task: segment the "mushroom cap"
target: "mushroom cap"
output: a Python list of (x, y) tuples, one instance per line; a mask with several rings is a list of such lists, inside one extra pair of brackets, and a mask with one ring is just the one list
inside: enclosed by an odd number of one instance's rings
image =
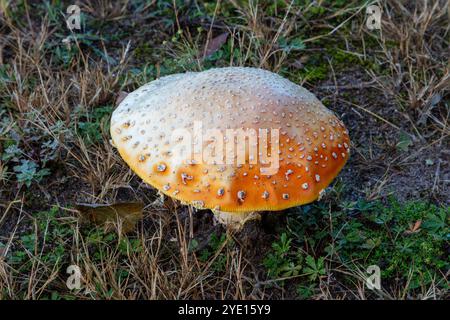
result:
[[(125, 162), (145, 181), (167, 195), (197, 207), (232, 212), (269, 211), (280, 210), (314, 201), (339, 173), (349, 156), (349, 136), (344, 124), (309, 91), (274, 73), (262, 69), (241, 67), (227, 67), (167, 76), (151, 82), (131, 93), (124, 99), (113, 113), (111, 121), (111, 134), (113, 142)], [(194, 153), (201, 147), (212, 155), (221, 148), (220, 141), (204, 133), (209, 129), (219, 130), (224, 135), (224, 146), (228, 142), (239, 142), (238, 138), (226, 139), (226, 132), (233, 129), (254, 131), (258, 136), (256, 143), (259, 147), (266, 141), (269, 156), (278, 156), (278, 170), (268, 171), (269, 161), (263, 159), (259, 149), (257, 156), (262, 159), (255, 164), (255, 157), (250, 159), (250, 146), (256, 146), (250, 135), (246, 137), (245, 162), (238, 164), (237, 159), (218, 161), (196, 161), (194, 156), (179, 145), (191, 146)], [(279, 140), (271, 139), (270, 131), (279, 133)], [(261, 138), (261, 129), (267, 129), (267, 139)], [(203, 132), (203, 137), (197, 138), (194, 133)], [(277, 147), (279, 151), (273, 153), (271, 147)], [(181, 129), (181, 135), (173, 134)], [(197, 129), (201, 122), (201, 132)]]

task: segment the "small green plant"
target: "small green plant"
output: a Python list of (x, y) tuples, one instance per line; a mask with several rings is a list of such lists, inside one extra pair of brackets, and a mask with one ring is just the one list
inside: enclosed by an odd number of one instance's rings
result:
[[(208, 245), (205, 249), (201, 250), (198, 257), (201, 262), (205, 263), (215, 256), (219, 250), (222, 250), (217, 256), (211, 266), (212, 270), (219, 272), (224, 271), (226, 266), (227, 260), (227, 254), (223, 251), (234, 246), (234, 242), (229, 240), (223, 248), (224, 243), (227, 241), (227, 237), (224, 233), (219, 236), (212, 234), (209, 240)], [(194, 251), (198, 246), (198, 241), (191, 241), (191, 250)]]
[[(272, 245), (272, 250), (266, 256), (264, 263), (269, 278), (277, 278), (298, 274), (299, 278), (298, 295), (304, 298), (314, 293), (312, 286), (316, 285), (319, 278), (326, 275), (325, 258), (353, 270), (353, 268), (365, 270), (369, 265), (380, 265), (382, 279), (385, 286), (390, 286), (391, 283), (401, 283), (408, 286), (407, 289), (414, 290), (434, 283), (442, 289), (446, 284), (445, 273), (450, 266), (445, 250), (448, 245), (450, 231), (449, 226), (450, 208), (440, 207), (421, 201), (413, 201), (401, 203), (392, 198), (388, 202), (359, 200), (352, 202), (346, 202), (337, 207), (330, 208), (319, 203), (304, 206), (294, 209), (288, 214), (287, 229)], [(299, 252), (309, 252), (304, 258)]]
[(396, 146), (397, 150), (403, 152), (407, 152), (410, 146), (411, 147), (413, 144), (413, 142), (410, 136), (404, 132), (401, 132), (397, 143)]
[(36, 236), (33, 232), (29, 234), (21, 235), (19, 243), (23, 250), (19, 250), (14, 252), (14, 254), (10, 256), (10, 263), (21, 265), (21, 267), (24, 267), (24, 265), (28, 258), (28, 254), (33, 254), (36, 243)]
[(8, 162), (10, 160), (18, 162), (19, 160), (19, 158), (22, 154), (23, 153), (21, 149), (19, 148), (17, 144), (13, 143), (6, 147), (2, 156), (2, 161)]
[(102, 132), (109, 132), (109, 123), (108, 119), (111, 114), (113, 109), (112, 106), (105, 106), (103, 107), (98, 107), (93, 109), (89, 115), (85, 117), (81, 115), (81, 119), (77, 125), (77, 129), (81, 136), (88, 145), (91, 145), (99, 142), (103, 139)]
[(297, 288), (297, 295), (302, 299), (308, 299), (312, 297), (313, 296), (316, 289), (316, 286), (313, 284), (309, 284), (307, 285), (299, 285)]
[(200, 253), (199, 259), (203, 262), (205, 262), (219, 250), (224, 242), (226, 241), (226, 234), (221, 234), (220, 237), (216, 234), (212, 234), (210, 238), (208, 243), (208, 247), (202, 250)]
[(118, 247), (120, 254), (124, 255), (124, 256), (129, 254), (131, 252), (140, 252), (142, 249), (142, 244), (140, 240), (138, 239), (134, 239), (126, 237), (122, 237), (118, 243)]
[(272, 247), (273, 251), (268, 254), (264, 260), (264, 265), (268, 271), (268, 276), (272, 278), (286, 277), (295, 276), (299, 274), (301, 270), (303, 261), (303, 255), (299, 252), (290, 253), (292, 239), (288, 237), (286, 233), (282, 233), (279, 241), (272, 243)]
[(281, 49), (285, 52), (289, 54), (293, 51), (300, 51), (304, 49), (305, 49), (305, 45), (302, 40), (303, 39), (297, 38), (295, 38), (289, 41), (285, 38), (281, 36), (278, 42), (278, 43)]
[(14, 172), (16, 172), (16, 178), (19, 183), (24, 183), (27, 187), (31, 187), (32, 182), (36, 182), (39, 183), (42, 179), (44, 177), (50, 174), (50, 170), (45, 168), (41, 169), (39, 167), (36, 163), (30, 160), (21, 160), (21, 164), (13, 167)]
[(9, 253), (9, 263), (20, 266), (20, 268), (25, 269), (30, 268), (30, 261), (28, 257), (29, 254), (34, 255), (36, 244), (42, 245), (45, 250), (39, 251), (42, 255), (40, 258), (41, 261), (48, 264), (55, 265), (59, 264), (62, 260), (66, 253), (65, 244), (66, 239), (72, 236), (73, 232), (72, 228), (65, 224), (60, 222), (57, 217), (59, 211), (57, 206), (53, 206), (49, 210), (39, 212), (34, 215), (36, 220), (37, 229), (25, 234), (21, 236), (19, 244), (21, 244)]
[(324, 257), (319, 257), (316, 261), (312, 256), (308, 255), (305, 260), (306, 264), (306, 265), (303, 271), (308, 277), (310, 281), (315, 281), (326, 274), (326, 270), (324, 264)]

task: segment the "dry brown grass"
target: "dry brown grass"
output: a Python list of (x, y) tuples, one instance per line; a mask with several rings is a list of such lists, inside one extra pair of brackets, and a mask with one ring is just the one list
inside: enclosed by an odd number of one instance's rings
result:
[[(149, 28), (157, 29), (167, 42), (163, 45), (149, 36), (140, 39), (134, 34), (112, 44), (99, 41), (90, 47), (80, 40), (70, 43), (79, 50), (67, 66), (56, 60), (55, 48), (60, 42), (61, 27), (52, 22), (50, 14), (37, 17), (26, 2), (23, 21), (16, 21), (12, 14), (17, 8), (15, 3), (0, 0), (0, 67), (5, 63), (7, 80), (0, 83), (0, 115), (8, 119), (6, 125), (0, 127), (0, 155), (8, 135), (17, 136), (24, 158), (42, 164), (41, 143), (47, 140), (57, 140), (51, 176), (29, 189), (16, 181), (11, 166), (0, 159), (0, 240), (5, 246), (0, 248), (0, 299), (78, 298), (83, 299), (261, 299), (295, 297), (295, 280), (301, 277), (268, 279), (260, 262), (276, 235), (263, 232), (260, 226), (251, 226), (241, 234), (226, 232), (226, 240), (203, 262), (191, 249), (196, 233), (202, 233), (199, 248), (208, 247), (209, 235), (225, 230), (213, 224), (207, 213), (194, 213), (191, 208), (161, 202), (155, 191), (137, 179), (110, 145), (106, 120), (99, 125), (101, 140), (91, 144), (73, 129), (81, 122), (89, 122), (91, 114), (100, 107), (113, 104), (121, 90), (131, 90), (161, 73), (163, 59), (172, 59), (178, 63), (177, 70), (203, 70), (208, 63), (202, 56), (209, 42), (220, 33), (229, 32), (231, 56), (224, 61), (213, 62), (219, 65), (252, 65), (291, 75), (304, 66), (306, 56), (320, 50), (315, 48), (294, 57), (279, 45), (280, 37), (291, 41), (301, 34), (304, 43), (335, 39), (350, 42), (353, 35), (346, 29), (365, 7), (354, 1), (345, 8), (327, 12), (320, 19), (308, 21), (303, 17), (310, 14), (313, 6), (295, 6), (287, 2), (287, 9), (276, 8), (281, 13), (271, 17), (257, 1), (227, 3), (237, 12), (240, 22), (232, 24), (215, 8), (210, 19), (195, 24), (203, 29), (198, 32), (181, 16), (174, 14), (167, 19), (176, 22), (168, 27), (157, 17), (147, 16), (147, 10), (155, 10), (154, 4), (143, 5), (138, 12), (129, 13), (130, 0), (84, 2), (81, 9), (104, 23), (122, 23), (133, 16)], [(387, 71), (383, 75), (370, 71), (378, 89), (397, 100), (398, 111), (408, 122), (413, 134), (427, 142), (444, 144), (448, 134), (449, 52), (448, 1), (418, 1), (416, 6), (388, 0), (383, 6), (383, 31), (380, 35), (364, 34), (378, 40), (376, 59)], [(311, 299), (358, 299), (377, 298), (400, 299), (409, 298), (405, 284), (376, 293), (368, 292), (364, 284), (364, 273), (355, 265), (344, 265), (332, 255), (326, 258), (326, 275), (320, 278)], [(112, 238), (92, 227), (82, 225), (71, 206), (77, 202), (107, 203), (140, 199), (146, 203), (143, 221), (132, 235), (121, 235), (119, 224)], [(149, 41), (152, 50), (150, 56), (156, 70), (151, 76), (130, 74), (131, 67), (139, 67), (143, 59), (137, 56), (133, 41)], [(67, 290), (65, 269), (70, 263), (81, 267), (83, 291)], [(356, 109), (398, 131), (405, 126), (357, 104)], [(421, 298), (442, 298), (445, 293), (436, 291), (434, 282), (429, 286), (420, 289)], [(25, 252), (24, 266), (10, 263), (6, 257), (12, 250)], [(44, 221), (36, 215), (54, 205), (59, 209), (56, 217)], [(57, 244), (63, 244), (64, 260), (49, 261), (48, 253), (58, 249)], [(378, 197), (385, 181), (384, 175), (371, 188), (368, 197)], [(47, 242), (46, 235), (56, 229), (69, 232), (52, 243)], [(32, 247), (24, 247), (21, 236), (34, 233), (37, 240)], [(111, 64), (94, 52), (93, 47), (117, 61)], [(333, 80), (338, 91), (333, 62), (329, 60)], [(306, 246), (302, 253), (314, 255), (315, 248)], [(302, 34), (303, 28), (308, 29), (308, 35)], [(365, 55), (353, 51), (358, 58)], [(303, 77), (299, 82), (308, 83)]]
[(448, 135), (449, 131), (447, 124), (448, 114), (443, 106), (450, 89), (450, 68), (449, 64), (450, 28), (448, 12), (450, 3), (446, 0), (440, 1), (426, 1), (408, 2), (389, 1), (385, 3), (383, 10), (382, 31), (379, 41), (385, 60), (380, 62), (388, 69), (385, 77), (374, 76), (378, 81), (382, 90), (397, 99), (403, 115), (419, 138), (425, 139), (422, 128), (428, 124), (432, 125), (443, 134)]
[[(41, 299), (48, 296), (48, 290), (56, 290), (66, 298), (71, 297), (81, 299), (195, 299), (222, 298), (244, 299), (265, 297), (260, 289), (253, 289), (251, 277), (249, 277), (248, 262), (244, 261), (242, 253), (226, 247), (226, 242), (206, 264), (200, 263), (188, 250), (189, 245), (188, 228), (185, 221), (180, 220), (176, 211), (172, 212), (176, 217), (176, 223), (166, 216), (168, 212), (160, 207), (149, 207), (146, 211), (146, 220), (150, 225), (142, 225), (130, 239), (123, 235), (113, 242), (92, 242), (81, 229), (77, 219), (73, 217), (64, 217), (58, 218), (61, 227), (70, 227), (73, 231), (73, 236), (66, 239), (70, 253), (70, 263), (81, 267), (83, 289), (70, 292), (66, 286), (66, 276), (61, 270), (61, 260), (52, 264), (44, 259), (50, 244), (40, 243), (31, 251), (25, 251), (31, 263), (29, 271), (24, 273), (14, 269), (2, 258), (0, 258), (0, 284), (3, 289), (0, 293), (0, 299)], [(226, 254), (226, 263), (224, 271), (219, 275), (210, 268), (220, 253)], [(7, 255), (10, 246), (14, 246), (15, 231), (13, 232), (3, 254)], [(36, 220), (33, 225), (36, 235), (40, 232)], [(136, 247), (122, 247), (132, 241)], [(102, 247), (101, 256), (93, 256), (98, 254), (98, 247)], [(118, 225), (118, 234), (120, 234), (120, 225)]]

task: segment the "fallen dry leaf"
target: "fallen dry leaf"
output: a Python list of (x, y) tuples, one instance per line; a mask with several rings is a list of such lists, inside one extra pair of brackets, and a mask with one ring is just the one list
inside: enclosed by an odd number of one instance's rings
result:
[(421, 227), (422, 220), (418, 220), (413, 224), (415, 225), (411, 224), (409, 230), (406, 230), (405, 233), (407, 234), (411, 234), (416, 233), (420, 231), (420, 225)]
[(116, 106), (117, 106), (125, 99), (128, 94), (128, 93), (124, 91), (120, 91), (118, 96), (116, 100)]
[(228, 38), (229, 33), (225, 32), (210, 40), (204, 50), (204, 52), (203, 59), (210, 56), (216, 52), (221, 48), (223, 44), (225, 44)]
[(139, 202), (132, 202), (128, 203), (117, 203), (108, 205), (96, 204), (76, 204), (76, 208), (80, 213), (83, 219), (98, 225), (102, 225), (107, 228), (111, 228), (120, 220), (122, 223), (122, 232), (127, 233), (133, 231), (136, 225), (143, 217), (143, 212), (144, 204)]

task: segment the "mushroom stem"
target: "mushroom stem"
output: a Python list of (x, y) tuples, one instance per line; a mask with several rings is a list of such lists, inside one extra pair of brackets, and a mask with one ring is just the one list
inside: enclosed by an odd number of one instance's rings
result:
[(214, 214), (215, 219), (219, 222), (234, 230), (240, 230), (244, 224), (248, 221), (256, 219), (259, 220), (261, 217), (259, 213), (255, 211), (249, 212), (228, 212), (217, 210), (211, 210)]

